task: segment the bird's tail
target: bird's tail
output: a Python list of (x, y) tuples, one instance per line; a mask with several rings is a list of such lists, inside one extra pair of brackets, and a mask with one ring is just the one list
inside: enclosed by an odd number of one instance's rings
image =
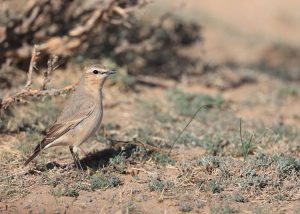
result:
[(24, 166), (28, 165), (28, 163), (29, 163), (39, 154), (43, 147), (39, 144), (39, 145), (36, 146), (34, 150), (32, 155), (25, 161)]

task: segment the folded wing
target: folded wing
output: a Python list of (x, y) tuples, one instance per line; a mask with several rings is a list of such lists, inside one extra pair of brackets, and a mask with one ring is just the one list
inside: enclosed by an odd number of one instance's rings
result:
[[(38, 155), (40, 151), (55, 140), (59, 138), (68, 132), (73, 129), (84, 120), (88, 118), (94, 111), (96, 106), (95, 102), (90, 99), (86, 99), (85, 97), (77, 97), (77, 98), (73, 96), (66, 104), (63, 111), (57, 120), (47, 133), (43, 140), (37, 145), (33, 151), (33, 153), (26, 161), (24, 165), (26, 166), (28, 163)], [(74, 102), (74, 98), (76, 98), (76, 102)]]

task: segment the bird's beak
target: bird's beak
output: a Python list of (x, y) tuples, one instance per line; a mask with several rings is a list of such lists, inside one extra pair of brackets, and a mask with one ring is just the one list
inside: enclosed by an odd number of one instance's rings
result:
[(117, 71), (115, 70), (111, 70), (106, 73), (109, 75), (111, 75), (117, 73)]

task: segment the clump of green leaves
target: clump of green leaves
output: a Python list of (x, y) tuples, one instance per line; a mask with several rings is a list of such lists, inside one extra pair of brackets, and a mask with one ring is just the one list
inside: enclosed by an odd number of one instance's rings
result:
[(187, 202), (184, 202), (180, 203), (179, 207), (179, 211), (184, 212), (189, 212), (193, 210), (193, 207), (191, 203)]
[(117, 177), (113, 175), (109, 175), (107, 176), (95, 174), (96, 175), (91, 176), (90, 181), (91, 188), (92, 190), (99, 189), (110, 188), (115, 187), (121, 185), (121, 180)]
[(254, 156), (254, 162), (255, 166), (259, 167), (263, 167), (266, 168), (271, 166), (272, 162), (273, 162), (271, 157), (262, 153), (260, 153)]
[(155, 177), (151, 177), (149, 181), (148, 188), (149, 186), (150, 191), (155, 191), (162, 192), (164, 190), (168, 190), (174, 187), (174, 183), (171, 181), (166, 181), (159, 179), (161, 178)]
[(168, 155), (157, 152), (156, 152), (152, 154), (153, 160), (163, 165), (171, 164), (172, 166), (175, 162), (175, 160), (171, 159), (169, 155), (168, 157)]
[(114, 157), (109, 159), (109, 163), (111, 167), (112, 166), (115, 169), (121, 173), (125, 173), (126, 169), (126, 162), (125, 164), (126, 159), (125, 155), (122, 151), (120, 154)]
[(279, 174), (279, 175), (284, 176), (291, 174), (294, 172), (299, 172), (300, 170), (300, 160), (288, 155), (283, 155), (283, 154), (271, 156), (266, 155), (261, 153), (261, 154), (256, 155), (254, 158), (255, 165), (261, 167), (271, 167), (271, 165), (275, 165), (276, 169)]
[(219, 193), (223, 190), (222, 188), (217, 181), (213, 179), (214, 180), (211, 180), (208, 185), (208, 186), (212, 193)]
[(236, 208), (232, 207), (227, 203), (223, 203), (221, 204), (217, 204), (214, 206), (210, 208), (212, 214), (232, 214), (239, 213), (239, 212)]
[(271, 180), (266, 174), (258, 175), (254, 174), (251, 174), (241, 179), (240, 180), (238, 183), (240, 187), (241, 186), (243, 188), (253, 187), (258, 188), (264, 188), (269, 185), (271, 185)]
[(223, 138), (221, 135), (217, 134), (218, 135), (206, 135), (200, 140), (196, 141), (197, 143), (196, 145), (201, 147), (207, 150), (209, 154), (216, 155), (217, 155), (223, 152), (223, 150), (224, 146), (225, 146), (223, 142), (224, 142)]
[(293, 171), (298, 172), (300, 171), (300, 160), (290, 156), (280, 155), (276, 155), (272, 158), (275, 164), (276, 164), (276, 168), (280, 175), (284, 175), (285, 174), (287, 175), (292, 173)]
[(63, 188), (60, 187), (56, 188), (52, 190), (52, 194), (57, 197), (65, 196), (72, 197), (77, 197), (79, 196), (79, 192), (78, 189), (71, 187), (67, 187)]
[(215, 156), (204, 156), (200, 158), (197, 162), (198, 165), (201, 165), (205, 167), (218, 168), (220, 166), (221, 162), (220, 158)]

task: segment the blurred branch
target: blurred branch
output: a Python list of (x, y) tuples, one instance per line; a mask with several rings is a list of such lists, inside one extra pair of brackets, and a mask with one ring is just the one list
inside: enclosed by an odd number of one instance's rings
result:
[(24, 88), (24, 90), (26, 90), (31, 86), (32, 82), (32, 76), (33, 70), (36, 66), (36, 63), (38, 56), (40, 53), (41, 52), (37, 51), (37, 45), (33, 45), (35, 46), (32, 49), (31, 58), (29, 67), (27, 75), (27, 80), (26, 84)]
[[(183, 54), (180, 50), (201, 41), (201, 26), (193, 22), (188, 22), (169, 13), (164, 14), (152, 20), (140, 19), (135, 13), (151, 1), (147, 0), (111, 0), (86, 2), (78, 0), (67, 1), (61, 0), (52, 1), (48, 0), (29, 0), (24, 7), (24, 11), (17, 16), (8, 17), (7, 23), (0, 27), (0, 65), (11, 59), (11, 64), (22, 66), (27, 64), (31, 55), (31, 48), (36, 42), (40, 43), (39, 50), (46, 54), (41, 61), (50, 55), (62, 56), (66, 59), (76, 56), (93, 59), (108, 58), (120, 67), (128, 67), (128, 74), (133, 75), (139, 74), (156, 75), (173, 78), (178, 80), (182, 74), (192, 69), (200, 60)], [(48, 81), (47, 78), (42, 88), (46, 88)]]
[(48, 67), (46, 71), (44, 73), (44, 77), (42, 85), (39, 89), (35, 89), (31, 88), (32, 82), (32, 78), (33, 68), (35, 67), (38, 57), (38, 55), (41, 53), (37, 50), (37, 46), (35, 45), (32, 50), (32, 54), (30, 64), (28, 71), (26, 84), (25, 84), (24, 88), (20, 91), (11, 96), (9, 96), (3, 99), (0, 99), (0, 110), (8, 108), (11, 105), (17, 102), (23, 102), (21, 103), (27, 102), (30, 98), (35, 97), (39, 97), (52, 96), (59, 95), (65, 93), (74, 89), (77, 84), (78, 83), (70, 85), (69, 85), (59, 89), (46, 89), (46, 84), (50, 81), (52, 72), (58, 67), (56, 64), (58, 57), (56, 56), (52, 56), (48, 61)]
[(51, 73), (60, 65), (56, 65), (56, 64), (58, 60), (58, 56), (54, 55), (52, 55), (48, 60), (47, 64), (48, 68), (49, 69), (45, 70), (44, 74), (44, 78), (43, 83), (41, 87), (42, 90), (45, 90), (46, 88), (47, 83), (50, 82), (50, 77)]
[(137, 83), (145, 85), (152, 87), (170, 88), (170, 87), (174, 86), (173, 82), (170, 82), (164, 79), (158, 77), (142, 75), (140, 75), (135, 77)]
[[(32, 0), (27, 3), (23, 13), (17, 17), (12, 17), (5, 26), (5, 30), (0, 32), (0, 64), (4, 63), (6, 58), (12, 58), (16, 61), (23, 59), (27, 59), (30, 55), (30, 48), (35, 40), (41, 43), (39, 50), (60, 56), (68, 56), (72, 55), (74, 50), (78, 51), (80, 47), (87, 47), (91, 41), (89, 40), (93, 35), (98, 34), (102, 31), (102, 27), (98, 27), (107, 23), (130, 26), (129, 19), (134, 10), (143, 6), (150, 1), (142, 0), (131, 1), (119, 0), (97, 1), (89, 9), (82, 7), (82, 2), (78, 0), (68, 1), (60, 0), (54, 1), (44, 0), (46, 1)], [(27, 73), (31, 74), (32, 72)]]
[(16, 102), (26, 102), (31, 97), (37, 97), (54, 96), (63, 94), (74, 89), (77, 84), (78, 83), (70, 85), (69, 85), (59, 89), (49, 89), (45, 90), (33, 89), (29, 89), (25, 91), (22, 91), (14, 95), (3, 99), (0, 105), (0, 109), (5, 109), (11, 105)]

